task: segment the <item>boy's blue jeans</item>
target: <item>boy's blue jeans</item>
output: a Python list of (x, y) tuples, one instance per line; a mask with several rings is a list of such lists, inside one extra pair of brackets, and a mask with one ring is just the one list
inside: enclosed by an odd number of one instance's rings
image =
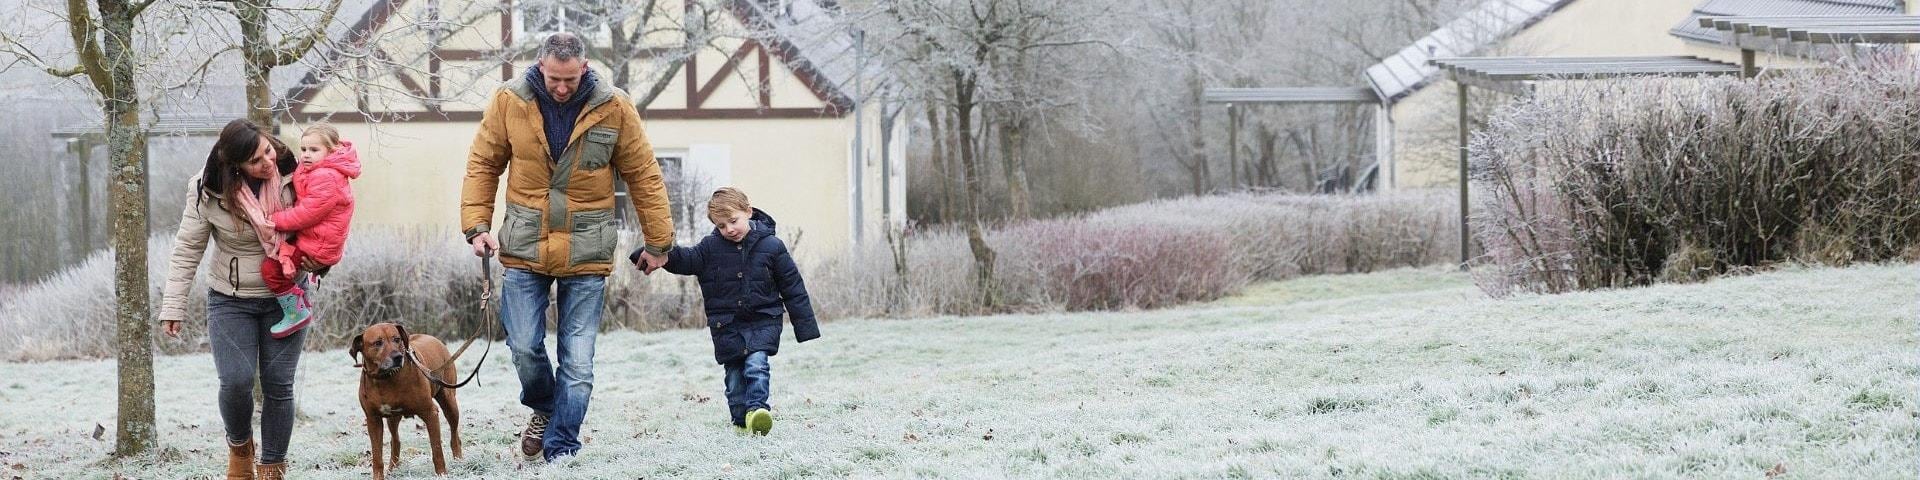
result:
[(745, 413), (757, 409), (769, 408), (767, 403), (770, 392), (770, 366), (768, 353), (756, 350), (743, 359), (724, 364), (726, 395), (733, 424), (737, 426), (745, 426)]
[[(604, 311), (605, 276), (553, 277), (509, 267), (502, 286), (500, 317), (522, 389), (520, 403), (551, 419), (543, 439), (543, 456), (550, 461), (559, 456), (575, 455), (581, 447), (578, 434), (592, 393), (594, 344)], [(557, 370), (549, 361), (545, 344), (547, 309), (550, 291), (557, 291)]]

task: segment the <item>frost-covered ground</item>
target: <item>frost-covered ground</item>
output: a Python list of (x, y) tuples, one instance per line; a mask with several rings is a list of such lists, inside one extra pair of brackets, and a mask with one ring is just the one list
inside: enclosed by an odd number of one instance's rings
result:
[[(603, 335), (585, 453), (573, 464), (520, 468), (505, 457), (524, 413), (504, 355), (489, 361), (480, 386), (463, 389), (469, 458), (450, 464), (454, 478), (1098, 477), (1103, 478), (1334, 477), (1383, 478), (1763, 478), (1778, 465), (1786, 478), (1913, 478), (1920, 474), (1920, 341), (1915, 340), (1920, 268), (1902, 265), (1787, 271), (1694, 285), (1502, 300), (1487, 300), (1460, 274), (1429, 269), (1310, 279), (1254, 287), (1245, 295), (1209, 305), (1153, 312), (843, 321), (826, 324), (824, 340), (788, 347), (774, 362), (777, 425), (768, 438), (742, 437), (726, 428), (719, 377), (702, 331)], [(112, 363), (99, 361), (0, 365), (0, 478), (205, 478), (220, 473), (224, 460), (209, 356), (160, 358), (159, 413), (163, 454), (133, 463), (103, 462), (114, 434), (93, 441), (94, 426), (114, 424)], [(306, 356), (300, 384), (305, 414), (293, 440), (296, 478), (364, 478), (366, 442), (353, 396), (356, 372), (338, 351)], [(403, 429), (402, 479), (431, 476), (423, 430)]]

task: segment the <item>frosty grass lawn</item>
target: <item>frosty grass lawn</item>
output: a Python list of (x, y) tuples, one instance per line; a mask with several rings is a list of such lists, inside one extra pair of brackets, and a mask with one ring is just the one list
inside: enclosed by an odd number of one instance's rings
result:
[[(1099, 477), (1106, 478), (1329, 477), (1388, 478), (1762, 478), (1778, 464), (1789, 478), (1913, 478), (1919, 474), (1920, 342), (1915, 341), (1920, 267), (1900, 265), (1786, 271), (1693, 285), (1497, 300), (1486, 299), (1458, 272), (1409, 270), (1354, 276), (1319, 277), (1254, 287), (1244, 295), (1212, 304), (1164, 311), (831, 322), (822, 341), (788, 347), (774, 362), (777, 425), (768, 438), (742, 437), (725, 426), (719, 367), (712, 364), (703, 331), (601, 336), (585, 454), (570, 465), (519, 467), (506, 454), (524, 417), (506, 356), (489, 359), (480, 386), (464, 389), (467, 459), (449, 462), (453, 478)], [(0, 365), (0, 478), (212, 477), (224, 466), (211, 361), (206, 354), (158, 359), (161, 455), (130, 463), (102, 463), (114, 439), (92, 440), (95, 425), (113, 425), (113, 363), (102, 361)], [(299, 387), (305, 414), (293, 440), (294, 478), (365, 478), (367, 445), (354, 393), (357, 375), (343, 351), (306, 355)], [(431, 477), (423, 430), (409, 420), (400, 478)]]

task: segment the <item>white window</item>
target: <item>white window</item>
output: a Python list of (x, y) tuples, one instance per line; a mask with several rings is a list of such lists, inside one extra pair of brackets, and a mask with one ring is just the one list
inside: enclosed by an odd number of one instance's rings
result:
[[(731, 184), (730, 145), (696, 144), (687, 149), (660, 149), (655, 152), (670, 201), (670, 209), (676, 228), (676, 240), (682, 244), (689, 244), (699, 241), (715, 227), (707, 217), (706, 204), (713, 190), (721, 186)], [(624, 181), (616, 178), (616, 217), (621, 230), (638, 231), (639, 223)]]
[(605, 16), (595, 13), (591, 8), (565, 2), (546, 0), (535, 0), (515, 5), (514, 37), (528, 43), (539, 42), (552, 33), (568, 32), (580, 36), (588, 41), (590, 45), (604, 47), (611, 37)]

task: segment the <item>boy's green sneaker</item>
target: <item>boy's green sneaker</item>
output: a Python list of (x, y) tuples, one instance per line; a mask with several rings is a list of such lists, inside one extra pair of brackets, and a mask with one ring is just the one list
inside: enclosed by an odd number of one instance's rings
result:
[(756, 409), (747, 413), (745, 418), (746, 422), (746, 428), (755, 434), (764, 435), (768, 433), (772, 427), (773, 423), (773, 418), (770, 412), (766, 409)]
[(276, 339), (282, 339), (292, 335), (308, 325), (312, 319), (313, 315), (312, 309), (302, 294), (290, 293), (276, 297), (283, 310), (283, 318), (269, 329), (271, 336)]

